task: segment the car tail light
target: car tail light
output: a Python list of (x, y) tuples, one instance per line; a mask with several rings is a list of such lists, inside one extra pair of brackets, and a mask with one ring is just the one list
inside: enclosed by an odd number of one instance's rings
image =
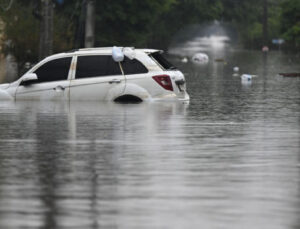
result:
[(173, 88), (171, 79), (169, 75), (159, 75), (151, 77), (161, 86), (165, 89), (168, 90), (173, 91)]

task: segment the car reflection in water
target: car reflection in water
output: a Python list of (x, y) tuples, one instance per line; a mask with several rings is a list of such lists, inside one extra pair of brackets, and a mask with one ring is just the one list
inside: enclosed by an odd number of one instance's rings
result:
[[(31, 228), (38, 226), (46, 228), (69, 227), (82, 227), (93, 224), (100, 226), (108, 222), (104, 221), (98, 225), (99, 217), (109, 211), (124, 211), (121, 209), (127, 205), (120, 204), (117, 208), (115, 200), (129, 195), (133, 195), (131, 186), (120, 185), (120, 182), (135, 182), (130, 177), (140, 173), (141, 177), (136, 177), (137, 182), (151, 182), (152, 177), (151, 173), (160, 165), (164, 152), (170, 150), (170, 146), (176, 147), (188, 144), (185, 139), (178, 136), (184, 135), (180, 123), (185, 117), (187, 105), (179, 103), (147, 103), (132, 105), (125, 105), (110, 103), (79, 102), (75, 103), (53, 102), (6, 102), (0, 104), (0, 110), (6, 109), (11, 122), (5, 127), (7, 132), (0, 132), (1, 157), (9, 161), (1, 169), (6, 175), (0, 183), (0, 202), (3, 207), (0, 216), (0, 227), (26, 225)], [(113, 205), (102, 208), (108, 200)], [(175, 137), (165, 135), (166, 131)], [(12, 211), (8, 209), (18, 209), (18, 211)], [(21, 125), (23, 129), (18, 129)]]

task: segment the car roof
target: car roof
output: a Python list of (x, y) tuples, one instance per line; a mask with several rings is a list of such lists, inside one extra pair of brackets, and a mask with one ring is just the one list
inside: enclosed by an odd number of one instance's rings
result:
[[(93, 48), (88, 48), (76, 49), (70, 50), (65, 52), (52, 55), (44, 59), (45, 60), (60, 58), (65, 57), (69, 57), (75, 55), (80, 55), (97, 54), (101, 53), (102, 54), (111, 54), (112, 52), (112, 48), (114, 47), (97, 47)], [(145, 52), (143, 53), (149, 54), (157, 52), (163, 52), (162, 50), (152, 49), (136, 49), (133, 47), (128, 47), (136, 51)], [(125, 48), (129, 48), (127, 47), (118, 47), (122, 49)]]
[[(96, 47), (94, 48), (88, 48), (76, 49), (65, 52), (66, 53), (86, 54), (91, 53), (99, 53), (99, 52), (103, 53), (107, 53), (111, 54), (112, 50), (113, 47)], [(152, 53), (156, 52), (160, 52), (162, 50), (150, 49), (136, 49), (133, 47), (118, 47), (122, 49), (125, 48), (130, 48), (134, 50), (144, 52), (149, 54)]]

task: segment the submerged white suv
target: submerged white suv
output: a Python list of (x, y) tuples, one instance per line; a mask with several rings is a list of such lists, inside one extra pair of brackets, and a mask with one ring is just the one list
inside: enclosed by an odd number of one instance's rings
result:
[(107, 48), (101, 48), (81, 49), (49, 56), (37, 64), (18, 80), (10, 84), (0, 84), (0, 100), (6, 99), (19, 100), (95, 100), (125, 102), (139, 102), (151, 100), (172, 100), (189, 101), (189, 96), (186, 91), (186, 87), (184, 75), (170, 64), (162, 55), (160, 50), (109, 47)]

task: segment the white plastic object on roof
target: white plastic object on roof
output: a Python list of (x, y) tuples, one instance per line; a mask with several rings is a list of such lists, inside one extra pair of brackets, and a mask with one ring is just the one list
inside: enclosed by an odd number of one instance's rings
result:
[(121, 49), (121, 48), (114, 46), (112, 49), (112, 56), (114, 61), (116, 62), (120, 62), (124, 60), (124, 55)]
[(125, 56), (129, 58), (131, 60), (133, 60), (134, 59), (136, 55), (134, 49), (129, 47), (125, 47), (124, 49), (123, 47), (123, 52)]

